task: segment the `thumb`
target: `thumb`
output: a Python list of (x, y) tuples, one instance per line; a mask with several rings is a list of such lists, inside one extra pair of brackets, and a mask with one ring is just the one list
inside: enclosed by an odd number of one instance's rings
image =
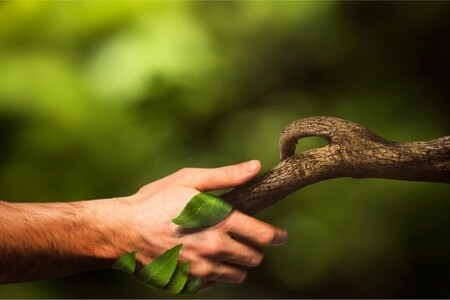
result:
[(251, 161), (229, 166), (209, 169), (193, 168), (184, 169), (180, 171), (179, 183), (196, 189), (200, 191), (206, 191), (215, 190), (233, 187), (241, 184), (249, 180), (257, 175), (261, 168), (260, 162), (257, 160), (251, 160)]

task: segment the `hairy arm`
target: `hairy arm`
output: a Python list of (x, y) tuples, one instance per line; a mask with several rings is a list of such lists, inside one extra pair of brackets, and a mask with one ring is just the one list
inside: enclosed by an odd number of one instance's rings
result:
[(147, 185), (131, 196), (119, 198), (61, 203), (14, 203), (0, 202), (0, 283), (8, 283), (60, 277), (92, 269), (111, 267), (115, 260), (122, 255), (132, 250), (138, 250), (137, 260), (138, 268), (150, 262), (167, 250), (180, 243), (184, 245), (180, 254), (180, 262), (192, 261), (190, 275), (203, 277), (206, 287), (218, 281), (233, 283), (243, 282), (247, 274), (247, 268), (258, 266), (264, 258), (261, 247), (285, 243), (287, 236), (286, 231), (263, 222), (235, 210), (222, 222), (214, 226), (200, 230), (182, 230), (170, 220), (179, 214), (189, 200), (197, 193), (232, 187), (243, 183), (254, 177), (260, 170), (260, 162), (252, 161), (236, 165), (212, 169), (184, 169)]
[(119, 224), (117, 209), (122, 205), (123, 199), (85, 201), (64, 203), (16, 203), (0, 202), (0, 266), (0, 283), (7, 283), (65, 276), (75, 273), (91, 269), (108, 267), (122, 251), (114, 243), (121, 231), (115, 230), (114, 226)]

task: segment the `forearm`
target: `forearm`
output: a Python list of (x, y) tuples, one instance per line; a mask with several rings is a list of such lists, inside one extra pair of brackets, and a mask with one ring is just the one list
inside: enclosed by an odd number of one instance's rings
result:
[(173, 218), (179, 215), (190, 199), (200, 192), (228, 188), (242, 184), (259, 173), (260, 167), (259, 161), (250, 161), (236, 165), (213, 169), (184, 169), (143, 187), (136, 193), (128, 197), (111, 199), (61, 203), (12, 203), (0, 202), (0, 283), (4, 283), (60, 277), (91, 269), (111, 267), (118, 257), (132, 250), (137, 250), (136, 262), (138, 270), (160, 256), (167, 250), (179, 244), (183, 244), (179, 259), (180, 264), (191, 260), (189, 275), (193, 277), (200, 277), (205, 281), (219, 281), (233, 283), (241, 283), (245, 278), (247, 273), (246, 268), (259, 265), (263, 257), (260, 247), (280, 244), (286, 240), (287, 234), (284, 230), (260, 221), (235, 210), (220, 224), (198, 230), (182, 230), (172, 222)]
[(0, 202), (0, 283), (5, 283), (52, 278), (63, 276), (91, 269), (108, 267), (124, 250), (118, 248), (117, 237), (120, 233), (120, 225), (117, 216), (117, 206), (124, 204), (118, 199), (61, 203), (14, 203)]

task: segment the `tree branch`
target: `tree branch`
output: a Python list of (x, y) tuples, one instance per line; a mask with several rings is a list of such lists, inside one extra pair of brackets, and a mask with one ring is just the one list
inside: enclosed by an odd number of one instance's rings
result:
[[(280, 154), (281, 162), (265, 174), (221, 196), (221, 198), (230, 203), (236, 208), (246, 213), (253, 214), (267, 208), (288, 195), (305, 186), (328, 179), (342, 177), (365, 178), (384, 178), (400, 180), (450, 183), (450, 135), (430, 141), (424, 142), (399, 143), (383, 139), (359, 124), (345, 120), (331, 117), (312, 117), (295, 121), (287, 126), (283, 131), (280, 138)], [(295, 154), (296, 145), (299, 139), (310, 136), (319, 136), (326, 139), (330, 143), (323, 147)]]

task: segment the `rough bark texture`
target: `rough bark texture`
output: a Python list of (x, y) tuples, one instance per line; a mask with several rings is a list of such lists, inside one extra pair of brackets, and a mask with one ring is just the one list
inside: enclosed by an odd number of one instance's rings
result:
[[(268, 207), (304, 186), (328, 179), (342, 177), (365, 178), (384, 178), (402, 180), (450, 183), (450, 136), (442, 137), (431, 141), (421, 142), (399, 143), (385, 140), (358, 124), (346, 120), (330, 117), (312, 117), (306, 119), (298, 120), (288, 125), (283, 131), (280, 138), (280, 152), (281, 162), (265, 174), (221, 196), (225, 200), (232, 204), (235, 208), (250, 214), (256, 213)], [(323, 147), (295, 154), (296, 144), (301, 137), (319, 136), (327, 140), (329, 144)]]

